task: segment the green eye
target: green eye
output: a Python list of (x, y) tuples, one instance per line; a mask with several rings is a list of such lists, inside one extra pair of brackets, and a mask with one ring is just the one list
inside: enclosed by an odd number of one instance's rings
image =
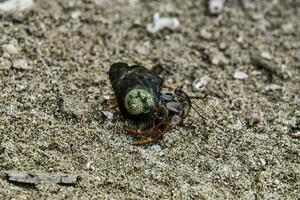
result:
[(147, 90), (142, 88), (135, 88), (130, 91), (129, 91), (125, 97), (125, 106), (128, 112), (133, 115), (145, 114), (152, 110), (155, 106), (155, 98), (153, 94)]

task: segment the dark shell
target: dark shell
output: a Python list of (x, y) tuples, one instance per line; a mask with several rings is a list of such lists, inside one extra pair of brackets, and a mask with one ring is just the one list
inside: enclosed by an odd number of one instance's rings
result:
[(126, 110), (124, 102), (126, 94), (134, 88), (146, 88), (154, 95), (155, 99), (155, 105), (157, 105), (160, 94), (160, 90), (163, 80), (158, 76), (144, 67), (143, 66), (135, 65), (130, 66), (125, 63), (114, 63), (111, 67), (108, 73), (116, 98), (119, 108), (121, 112), (125, 117), (133, 119), (145, 119), (154, 112), (147, 113), (149, 114), (132, 115)]

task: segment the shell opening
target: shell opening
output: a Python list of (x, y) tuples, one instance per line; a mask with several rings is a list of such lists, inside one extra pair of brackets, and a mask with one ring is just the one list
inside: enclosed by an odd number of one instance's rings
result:
[(142, 88), (135, 88), (130, 91), (129, 91), (125, 97), (125, 106), (128, 112), (133, 115), (146, 114), (150, 112), (155, 106), (155, 97), (151, 92), (146, 89)]

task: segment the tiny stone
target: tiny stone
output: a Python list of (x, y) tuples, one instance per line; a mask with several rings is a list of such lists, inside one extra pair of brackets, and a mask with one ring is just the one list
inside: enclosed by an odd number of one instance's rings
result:
[(81, 11), (77, 10), (71, 13), (71, 17), (74, 19), (78, 19), (80, 17), (81, 13)]
[(287, 34), (295, 32), (294, 25), (291, 23), (287, 23), (282, 25), (283, 32)]
[(223, 64), (228, 64), (228, 60), (227, 59), (224, 55), (224, 54), (220, 52), (216, 52), (215, 54), (214, 52), (211, 58), (211, 63), (215, 65), (218, 65), (222, 63)]
[(108, 95), (103, 95), (103, 98), (106, 100), (110, 100), (112, 98)]
[(263, 121), (263, 115), (261, 111), (259, 110), (255, 110), (253, 111), (246, 116), (246, 119), (249, 125), (251, 125), (251, 126), (257, 123), (261, 123), (259, 122)]
[(226, 49), (228, 45), (224, 42), (221, 42), (219, 45), (219, 49), (221, 50), (225, 50)]
[(208, 32), (208, 30), (206, 29), (201, 29), (200, 34), (201, 37), (208, 40), (212, 38), (212, 33)]
[(92, 161), (88, 161), (86, 165), (86, 169), (88, 169), (92, 171), (96, 170), (95, 169), (95, 167), (93, 165), (94, 162)]
[(265, 51), (261, 53), (261, 56), (266, 59), (271, 60), (273, 59), (273, 57), (271, 53), (267, 51)]
[(271, 85), (267, 85), (264, 89), (267, 91), (273, 91), (281, 89), (281, 86), (280, 86), (276, 84), (269, 84)]
[(0, 70), (9, 70), (10, 69), (12, 65), (11, 61), (7, 59), (4, 59), (0, 61)]
[(2, 45), (2, 47), (3, 51), (11, 55), (19, 53), (18, 52), (18, 51), (14, 45), (10, 44), (6, 44)]
[(242, 80), (248, 78), (248, 75), (245, 73), (241, 71), (237, 70), (236, 72), (235, 70), (234, 77), (236, 79)]
[(113, 113), (108, 111), (102, 111), (103, 114), (110, 120), (114, 119), (113, 118)]
[(13, 67), (17, 69), (32, 69), (32, 67), (28, 65), (28, 64), (27, 60), (23, 59), (15, 59), (17, 60), (13, 60)]
[(193, 83), (192, 85), (193, 89), (195, 92), (199, 92), (205, 90), (206, 86), (208, 82), (209, 78), (208, 76), (204, 76), (199, 79), (196, 79)]
[(158, 152), (162, 150), (161, 146), (157, 144), (155, 144), (151, 146), (150, 149), (155, 152)]
[(238, 119), (234, 125), (233, 124), (233, 129), (237, 131), (239, 131), (243, 129), (243, 125), (241, 121), (239, 120)]
[(209, 0), (209, 9), (211, 14), (219, 14), (223, 9), (225, 0)]

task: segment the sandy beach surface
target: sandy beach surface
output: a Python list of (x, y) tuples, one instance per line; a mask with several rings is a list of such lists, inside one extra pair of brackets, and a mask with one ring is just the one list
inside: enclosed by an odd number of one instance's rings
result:
[[(22, 11), (0, 12), (0, 199), (194, 199), (299, 199), (300, 189), (300, 1), (290, 0), (247, 1), (237, 0), (227, 0), (221, 15), (213, 16), (209, 13), (206, 0), (164, 0), (160, 1), (132, 0), (86, 0), (54, 1), (37, 0), (32, 8)], [(201, 96), (208, 93), (208, 97), (202, 100), (192, 99), (205, 118), (200, 117), (193, 109), (183, 124), (168, 132), (159, 143), (146, 146), (133, 146), (132, 142), (140, 140), (124, 132), (123, 126), (130, 123), (121, 116), (119, 110), (110, 109), (110, 101), (114, 96), (107, 73), (111, 64), (122, 61), (131, 64), (139, 64), (151, 69), (159, 69), (167, 86), (174, 87), (181, 86), (191, 96)], [(54, 183), (42, 183), (35, 186), (9, 182), (5, 173), (7, 169), (54, 174), (61, 173), (81, 176), (76, 186), (67, 186)], [(147, 24), (151, 23), (156, 12), (162, 17), (176, 17), (181, 24), (174, 30), (165, 29), (153, 34), (146, 31)], [(201, 91), (195, 91), (192, 86), (196, 79), (203, 81)]]

